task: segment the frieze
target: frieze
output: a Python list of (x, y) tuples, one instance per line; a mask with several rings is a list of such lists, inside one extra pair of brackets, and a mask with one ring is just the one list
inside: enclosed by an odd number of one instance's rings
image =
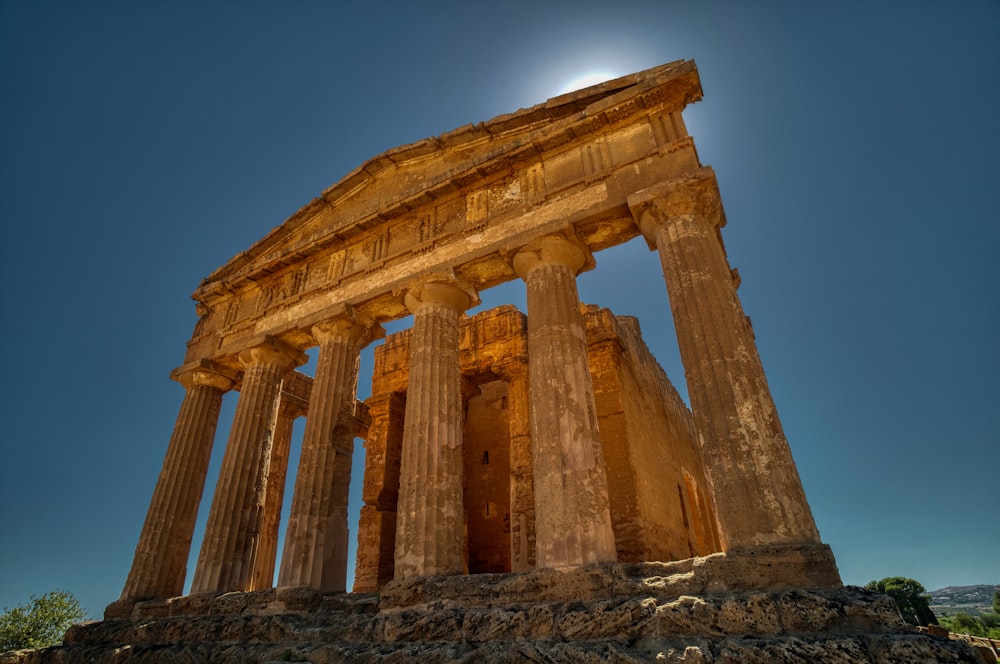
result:
[(680, 113), (676, 112), (666, 112), (655, 114), (650, 116), (650, 122), (657, 144), (664, 145), (671, 143), (687, 136), (687, 132)]
[[(379, 170), (349, 175), (355, 197), (334, 207), (328, 200), (304, 207), (282, 235), (272, 234), (254, 246), (268, 247), (253, 258), (249, 251), (229, 263), (242, 266), (227, 277), (212, 276), (195, 295), (205, 313), (194, 332), (188, 356), (220, 356), (259, 334), (296, 335), (296, 322), (340, 301), (367, 307), (386, 320), (400, 315), (401, 308), (392, 304), (392, 289), (409, 274), (444, 268), (462, 269), (478, 288), (491, 286), (514, 277), (501, 255), (507, 242), (523, 243), (538, 231), (573, 225), (596, 251), (637, 234), (623, 197), (666, 177), (675, 177), (698, 166), (694, 147), (679, 118), (663, 110), (629, 116), (629, 123), (603, 123), (601, 132), (569, 137), (553, 152), (522, 145), (505, 154), (505, 148), (484, 137), (459, 145), (464, 165), (490, 156), (490, 165), (451, 174), (446, 187), (428, 177), (422, 191), (415, 189), (425, 175), (387, 159), (378, 162)], [(409, 209), (389, 202), (396, 199), (382, 186), (368, 189), (376, 175), (400, 183), (398, 190), (410, 195)], [(426, 153), (418, 160), (432, 173), (439, 158), (451, 163), (458, 157)]]
[(611, 155), (607, 140), (601, 139), (590, 142), (582, 148), (583, 161), (585, 174), (588, 179), (593, 179), (595, 175), (598, 177), (611, 167)]
[(520, 171), (521, 190), (523, 199), (526, 202), (532, 204), (539, 202), (544, 198), (545, 190), (544, 170), (540, 162), (528, 166)]
[(434, 213), (423, 214), (418, 217), (417, 226), (418, 231), (417, 236), (420, 243), (430, 242), (436, 238), (441, 232), (442, 225), (435, 214)]
[[(285, 261), (289, 251), (311, 253), (320, 246), (344, 240), (386, 220), (394, 219), (465, 189), (511, 172), (514, 164), (521, 170), (544, 159), (544, 178), (522, 192), (521, 200), (538, 201), (539, 185), (569, 187), (571, 179), (585, 175), (579, 145), (588, 135), (603, 141), (598, 132), (615, 133), (620, 125), (644, 121), (643, 112), (656, 112), (661, 102), (678, 111), (702, 95), (694, 63), (678, 62), (657, 69), (641, 87), (627, 76), (601, 92), (587, 97), (565, 95), (541, 105), (441, 136), (392, 150), (366, 162), (258, 243), (215, 272), (195, 295), (201, 301), (223, 294), (218, 288), (227, 281), (231, 289), (253, 273), (267, 270), (267, 262)], [(588, 172), (596, 174), (622, 161), (614, 152), (631, 153), (634, 147), (622, 142), (596, 154)], [(483, 203), (477, 199), (470, 208), (473, 222), (483, 211)], [(575, 153), (561, 160), (554, 152)], [(312, 226), (312, 231), (298, 233), (307, 226)], [(560, 172), (558, 165), (571, 167)]]
[(488, 198), (487, 191), (483, 190), (476, 190), (466, 194), (466, 217), (467, 221), (474, 223), (486, 218), (488, 215)]

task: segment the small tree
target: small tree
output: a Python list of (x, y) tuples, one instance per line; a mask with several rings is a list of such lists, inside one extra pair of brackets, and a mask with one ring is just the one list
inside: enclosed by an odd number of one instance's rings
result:
[(929, 598), (924, 587), (917, 581), (903, 577), (888, 577), (878, 581), (872, 581), (866, 584), (865, 588), (887, 594), (895, 600), (905, 621), (915, 626), (934, 625), (938, 624), (937, 620), (929, 605)]
[(987, 628), (996, 628), (1000, 627), (1000, 616), (995, 612), (987, 612), (979, 615), (979, 621)]
[(27, 605), (4, 609), (0, 616), (0, 652), (11, 650), (46, 647), (59, 644), (65, 631), (74, 623), (84, 618), (85, 612), (77, 600), (71, 593), (63, 591), (53, 591), (37, 598), (33, 596)]
[(963, 612), (958, 612), (949, 622), (947, 626), (950, 631), (956, 633), (967, 634), (975, 636), (985, 636), (986, 634), (984, 627), (976, 617)]
[(994, 614), (1000, 614), (1000, 590), (996, 590), (994, 594), (992, 604)]

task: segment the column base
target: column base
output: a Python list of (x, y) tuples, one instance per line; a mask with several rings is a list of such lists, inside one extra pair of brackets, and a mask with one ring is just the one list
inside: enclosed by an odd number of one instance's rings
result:
[(131, 598), (122, 598), (110, 604), (104, 609), (104, 620), (108, 620), (122, 618), (128, 618), (131, 614), (138, 600)]
[(544, 601), (567, 601), (649, 593), (659, 597), (700, 596), (760, 590), (777, 591), (792, 589), (816, 590), (839, 589), (843, 586), (832, 552), (826, 544), (809, 543), (763, 546), (670, 562), (600, 563), (561, 569), (543, 569), (517, 574), (485, 574), (392, 580), (383, 587), (380, 594), (380, 609), (393, 609), (441, 600), (460, 606), (487, 606)]

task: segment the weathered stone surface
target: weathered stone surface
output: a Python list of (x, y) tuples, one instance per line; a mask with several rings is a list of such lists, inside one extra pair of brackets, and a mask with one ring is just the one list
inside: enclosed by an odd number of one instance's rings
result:
[[(241, 393), (192, 583), (194, 593), (266, 589), (273, 575), (289, 418), (304, 414), (307, 420), (278, 584), (340, 591), (346, 572), (346, 496), (354, 434), (369, 436), (372, 446), (359, 534), (358, 590), (376, 590), (393, 578), (570, 567), (610, 561), (676, 560), (742, 547), (819, 541), (780, 429), (716, 233), (722, 214), (712, 172), (700, 164), (680, 112), (701, 95), (694, 63), (675, 62), (550, 100), (546, 104), (386, 153), (372, 160), (206, 279), (194, 295), (200, 317), (177, 377), (209, 368), (234, 380)], [(637, 323), (578, 303), (575, 275), (595, 265), (594, 254), (641, 232), (659, 247), (668, 285), (679, 301), (705, 304), (674, 311), (695, 410), (693, 418), (641, 341)], [(134, 602), (176, 594), (186, 537), (198, 482), (168, 481), (163, 495), (183, 495), (183, 510), (155, 500), (148, 533), (137, 553), (136, 572), (167, 578), (130, 581), (108, 617), (126, 615)], [(374, 325), (413, 313), (415, 320), (404, 360), (404, 387), (372, 392), (368, 432), (351, 425), (356, 357)], [(529, 315), (507, 333), (461, 338), (459, 319), (482, 289), (520, 277), (526, 285)], [(319, 344), (318, 377), (286, 403), (284, 386), (303, 383), (291, 369)], [(176, 448), (204, 456), (203, 443)], [(725, 500), (726, 517), (717, 519), (718, 500)], [(708, 330), (719, 343), (703, 343)]]
[(448, 275), (418, 282), (405, 293), (406, 304), (414, 313), (413, 339), (401, 451), (399, 494), (395, 543), (395, 577), (400, 578), (464, 573), (465, 569), (463, 554), (465, 535), (463, 496), (463, 444), (462, 425), (463, 405), (459, 359), (458, 320), (463, 311), (479, 299), (466, 285)]
[(714, 174), (708, 169), (700, 169), (675, 180), (663, 182), (629, 196), (629, 204), (650, 245), (658, 250), (668, 291), (694, 417), (705, 442), (702, 449), (721, 528), (723, 550), (752, 547), (770, 543), (819, 542), (818, 533), (768, 387), (749, 322), (737, 295), (737, 276), (728, 263), (720, 232), (725, 220)]
[[(821, 544), (770, 394), (720, 234), (724, 221), (715, 177), (699, 160), (680, 113), (702, 93), (693, 62), (675, 62), (549, 100), (537, 106), (384, 153), (367, 162), (203, 281), (194, 295), (199, 318), (177, 377), (189, 387), (126, 587), (103, 621), (73, 627), (61, 648), (0, 656), (0, 662), (443, 662), (631, 662), (976, 661), (967, 645), (910, 632), (889, 599), (842, 586), (830, 549)], [(595, 265), (594, 254), (642, 233), (660, 255), (692, 405), (689, 412), (642, 341), (637, 321), (578, 303), (575, 276)], [(189, 597), (178, 597), (221, 393), (232, 385), (240, 394)], [(355, 588), (381, 594), (340, 594), (346, 572), (346, 494), (354, 435), (367, 438), (368, 451)], [(278, 585), (271, 589), (292, 417), (308, 418)], [(390, 338), (377, 354), (372, 399), (360, 409), (355, 397), (358, 353), (376, 325), (413, 314), (413, 330)], [(482, 290), (519, 277), (527, 288), (528, 316), (507, 307), (466, 319)], [(292, 370), (319, 344), (316, 380)]]
[(269, 340), (240, 353), (241, 361), (245, 370), (240, 395), (209, 516), (192, 586), (194, 592), (211, 591), (250, 590), (261, 538), (275, 422), (278, 414), (281, 380), (295, 366), (305, 362), (306, 355), (276, 340)]
[(584, 321), (580, 312), (575, 279), (578, 273), (594, 261), (588, 249), (572, 237), (546, 236), (518, 250), (513, 259), (514, 269), (526, 284), (528, 312), (528, 352), (532, 466), (536, 502), (546, 508), (535, 512), (536, 564), (545, 569), (617, 560), (593, 385), (588, 364)]
[(313, 326), (312, 333), (320, 347), (316, 375), (310, 397), (309, 414), (305, 429), (298, 473), (286, 535), (279, 582), (280, 586), (307, 586), (321, 590), (346, 591), (346, 576), (348, 537), (347, 507), (354, 433), (349, 425), (357, 389), (359, 355), (362, 347), (378, 334), (380, 328), (371, 321), (360, 318), (349, 309), (330, 320)]
[[(280, 535), (280, 523), (282, 507), (284, 500), (286, 477), (293, 432), (294, 418), (303, 413), (297, 405), (279, 397), (279, 401), (268, 468), (268, 481), (265, 491), (263, 516), (261, 521), (260, 538), (250, 589), (255, 590), (272, 587), (277, 557), (277, 548)], [(284, 392), (285, 381), (281, 384)]]
[[(607, 486), (617, 553), (619, 560), (680, 559), (718, 549), (713, 509), (704, 492), (706, 484), (697, 446), (693, 418), (641, 338), (636, 320), (593, 306), (572, 307), (582, 315), (584, 337), (600, 429), (600, 442), (607, 469)], [(459, 321), (461, 375), (464, 383), (477, 386), (478, 392), (466, 392), (463, 437), (465, 460), (466, 549), (470, 573), (521, 571), (513, 569), (516, 560), (529, 570), (535, 546), (534, 492), (527, 375), (528, 317), (508, 304)], [(382, 526), (386, 515), (395, 515), (400, 450), (402, 410), (408, 387), (411, 332), (406, 330), (391, 335), (376, 351), (370, 411), (376, 414), (367, 445), (364, 498), (366, 502), (360, 526), (355, 590), (370, 591), (381, 588), (392, 576), (394, 532)]]
[(111, 608), (111, 614), (126, 614), (135, 599), (181, 595), (186, 574), (185, 566), (194, 530), (197, 512), (206, 478), (215, 431), (224, 392), (232, 386), (232, 376), (222, 375), (210, 363), (199, 368), (184, 372), (176, 377), (187, 389), (136, 550), (132, 567), (122, 593), (122, 605)]
[[(262, 662), (300, 658), (310, 662), (518, 662), (529, 661), (564, 662), (828, 662), (981, 662), (966, 644), (919, 634), (904, 625), (887, 597), (859, 588), (775, 591), (754, 590), (667, 597), (642, 591), (657, 586), (637, 574), (638, 566), (606, 564), (569, 571), (539, 571), (527, 574), (469, 576), (393, 582), (411, 591), (391, 606), (374, 595), (325, 593), (302, 588), (216, 595), (209, 601), (172, 603), (171, 614), (146, 615), (154, 603), (139, 603), (132, 618), (77, 625), (69, 631), (63, 648), (0, 655), (0, 664), (104, 662)], [(525, 586), (547, 588), (546, 597), (525, 602)], [(587, 579), (616, 581), (580, 595)], [(704, 565), (719, 565), (717, 557)]]

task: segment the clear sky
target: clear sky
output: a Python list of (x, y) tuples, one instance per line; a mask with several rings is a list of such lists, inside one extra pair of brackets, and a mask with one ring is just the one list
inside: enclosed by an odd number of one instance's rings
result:
[[(587, 74), (620, 75), (682, 58), (697, 61), (706, 97), (684, 114), (702, 161), (716, 169), (729, 222), (724, 234), (730, 261), (742, 274), (741, 298), (753, 322), (767, 375), (823, 539), (831, 545), (847, 584), (902, 574), (929, 587), (1000, 582), (1000, 520), (998, 516), (1000, 300), (996, 292), (1000, 134), (1000, 4), (993, 0), (881, 2), (439, 2), (0, 2), (0, 305), (4, 377), (0, 388), (0, 606), (13, 606), (57, 587), (75, 593), (94, 618), (120, 593), (184, 390), (167, 376), (180, 362), (197, 316), (189, 295), (203, 278), (365, 160), (385, 150), (546, 100)], [(598, 269), (579, 278), (582, 299), (639, 317), (647, 341), (682, 394), (686, 394), (657, 257), (639, 241), (597, 255)], [(483, 293), (485, 304), (523, 303), (523, 285), (514, 283)], [(227, 396), (209, 478), (215, 479), (236, 395)], [(212, 486), (202, 504), (202, 529)]]

